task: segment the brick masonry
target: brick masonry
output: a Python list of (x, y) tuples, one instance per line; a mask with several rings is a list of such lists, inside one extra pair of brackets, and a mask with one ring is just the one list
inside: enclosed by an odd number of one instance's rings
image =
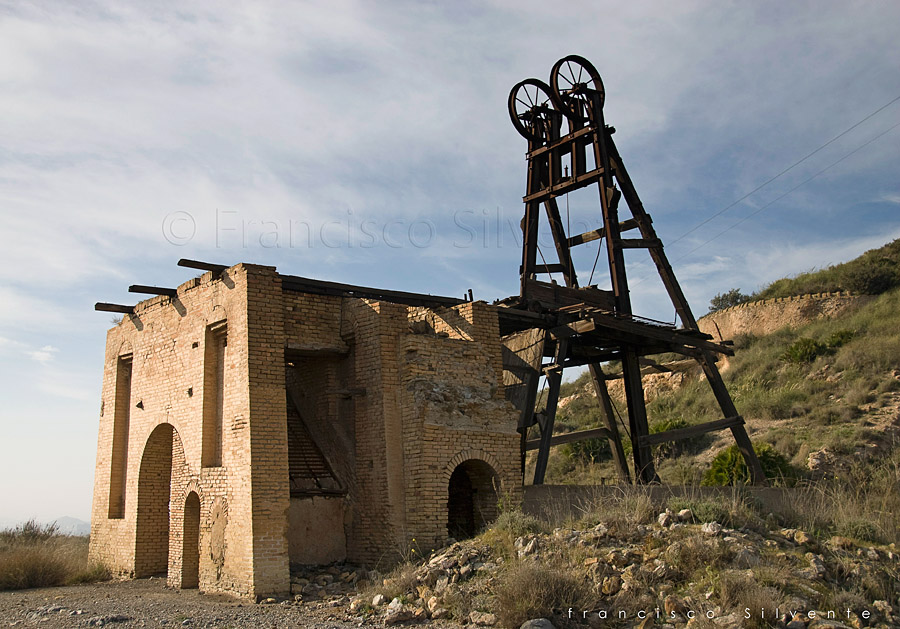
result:
[[(166, 574), (170, 585), (251, 598), (290, 593), (289, 563), (344, 559), (370, 565), (389, 564), (414, 549), (426, 552), (447, 542), (450, 520), (484, 524), (496, 516), (499, 499), (515, 505), (522, 497), (515, 410), (504, 398), (501, 348), (496, 309), (480, 301), (436, 310), (384, 302), (283, 290), (280, 274), (272, 267), (239, 264), (221, 273), (208, 273), (180, 285), (175, 298), (160, 296), (140, 302), (107, 336), (92, 516), (91, 558), (128, 577)], [(292, 492), (289, 468), (288, 404), (296, 404), (309, 435), (331, 467), (341, 490), (314, 496)], [(330, 544), (316, 548), (316, 530), (330, 532)], [(450, 514), (447, 506), (468, 512)]]

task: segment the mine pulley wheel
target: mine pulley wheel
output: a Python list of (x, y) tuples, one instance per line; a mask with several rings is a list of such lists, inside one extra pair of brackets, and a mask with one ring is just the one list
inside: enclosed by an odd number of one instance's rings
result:
[(569, 55), (556, 62), (551, 71), (551, 86), (555, 104), (571, 121), (582, 122), (591, 119), (591, 111), (593, 107), (598, 106), (602, 109), (605, 98), (605, 92), (601, 77), (595, 67), (586, 59), (578, 55)]
[(509, 96), (509, 112), (511, 120), (517, 131), (524, 137), (529, 140), (540, 143), (547, 142), (553, 123), (554, 116), (560, 116), (555, 108), (551, 88), (545, 83), (537, 79), (526, 79), (515, 85), (512, 89)]

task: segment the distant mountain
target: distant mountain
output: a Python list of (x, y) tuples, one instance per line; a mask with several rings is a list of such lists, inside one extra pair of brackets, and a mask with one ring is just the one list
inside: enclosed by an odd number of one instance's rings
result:
[(59, 528), (60, 533), (72, 535), (86, 536), (90, 534), (90, 523), (73, 517), (65, 516), (56, 520), (56, 523)]

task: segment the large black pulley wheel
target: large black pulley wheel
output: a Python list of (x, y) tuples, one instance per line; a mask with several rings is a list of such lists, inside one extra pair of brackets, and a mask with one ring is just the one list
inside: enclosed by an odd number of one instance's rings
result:
[(569, 55), (556, 62), (551, 71), (551, 85), (554, 102), (559, 110), (572, 120), (585, 121), (590, 118), (591, 107), (596, 106), (602, 108), (605, 98), (604, 86), (598, 71), (589, 61), (578, 55)]
[(545, 83), (537, 79), (526, 79), (515, 85), (512, 89), (509, 96), (509, 113), (513, 124), (518, 132), (527, 139), (536, 142), (543, 142), (547, 140), (553, 114), (555, 109), (550, 87)]

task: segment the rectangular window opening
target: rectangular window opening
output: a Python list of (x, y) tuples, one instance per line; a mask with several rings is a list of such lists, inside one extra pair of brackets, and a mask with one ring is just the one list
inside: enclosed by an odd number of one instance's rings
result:
[(111, 520), (124, 518), (125, 512), (125, 493), (127, 478), (127, 457), (130, 417), (133, 358), (131, 354), (118, 357), (116, 365), (115, 396), (113, 418), (113, 427), (108, 516)]
[(227, 326), (222, 322), (207, 328), (205, 340), (204, 363), (202, 467), (217, 467), (222, 465), (225, 386), (225, 360), (227, 344)]

